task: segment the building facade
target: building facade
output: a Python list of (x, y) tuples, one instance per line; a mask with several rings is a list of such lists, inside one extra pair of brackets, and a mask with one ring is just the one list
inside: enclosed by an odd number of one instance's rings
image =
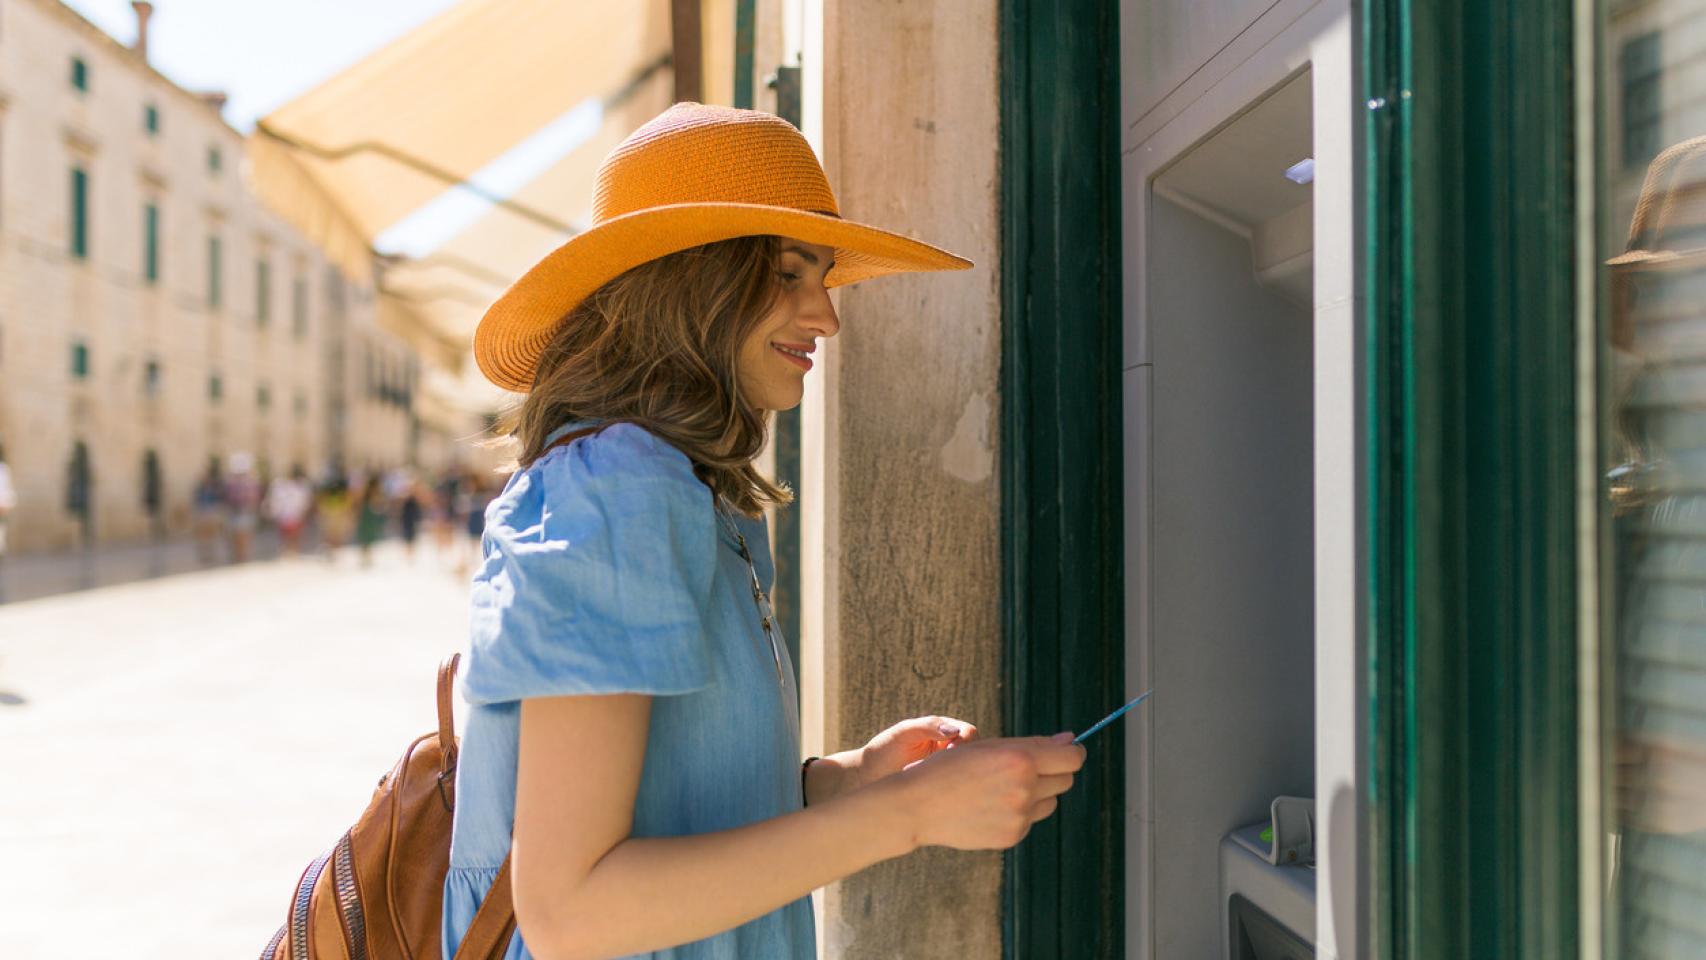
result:
[(452, 456), (445, 441), (423, 451), (414, 403), (422, 373), (410, 345), (378, 325), (373, 275), (349, 276), (260, 204), (244, 183), (244, 140), (220, 116), (221, 97), (182, 90), (147, 64), (144, 38), (136, 48), (122, 45), (57, 1), (19, 0), (0, 8), (0, 438), (21, 502), (12, 524), (13, 549), (22, 551), (181, 533), (189, 529), (192, 491), (204, 469), (242, 451), (264, 472), (389, 467)]

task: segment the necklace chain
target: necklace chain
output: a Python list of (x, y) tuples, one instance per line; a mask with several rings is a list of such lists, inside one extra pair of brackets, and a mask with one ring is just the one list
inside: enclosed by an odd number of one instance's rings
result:
[(762, 588), (751, 553), (743, 535), (722, 507), (718, 507), (716, 512), (737, 542), (740, 555), (748, 567), (752, 596), (759, 615), (762, 630), (769, 645), (779, 686), (784, 684), (778, 641), (774, 633), (774, 612), (767, 594)]

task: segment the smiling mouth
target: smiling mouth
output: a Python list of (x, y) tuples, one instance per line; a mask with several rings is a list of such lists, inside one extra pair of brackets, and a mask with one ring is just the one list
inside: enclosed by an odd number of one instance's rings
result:
[(807, 350), (772, 342), (771, 347), (781, 354), (787, 360), (804, 370), (808, 371), (812, 369), (813, 363)]

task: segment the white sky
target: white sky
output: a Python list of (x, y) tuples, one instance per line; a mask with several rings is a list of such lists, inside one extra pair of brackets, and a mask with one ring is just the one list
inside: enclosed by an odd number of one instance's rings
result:
[[(154, 67), (178, 84), (192, 90), (225, 90), (230, 96), (225, 115), (232, 125), (247, 134), (256, 120), (376, 49), (455, 4), (456, 0), (158, 0), (150, 24), (149, 57)], [(128, 0), (66, 0), (66, 4), (122, 42), (129, 44), (135, 35), (135, 16)]]

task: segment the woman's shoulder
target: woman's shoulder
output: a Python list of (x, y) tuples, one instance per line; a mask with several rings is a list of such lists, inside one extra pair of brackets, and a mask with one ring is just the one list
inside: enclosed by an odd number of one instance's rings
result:
[(617, 422), (548, 450), (529, 467), (531, 471), (550, 474), (569, 473), (602, 477), (609, 475), (637, 479), (647, 477), (697, 481), (689, 458), (666, 440), (641, 426), (627, 422)]
[(623, 421), (552, 448), (512, 477), (500, 499), (507, 502), (496, 509), (499, 516), (514, 511), (544, 519), (555, 513), (567, 515), (590, 508), (602, 513), (668, 508), (670, 514), (711, 506), (711, 492), (697, 477), (688, 457), (668, 442), (640, 426)]

